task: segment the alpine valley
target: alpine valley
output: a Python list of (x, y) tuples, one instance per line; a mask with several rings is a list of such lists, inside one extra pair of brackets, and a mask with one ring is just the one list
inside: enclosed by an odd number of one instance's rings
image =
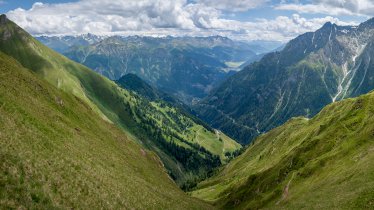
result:
[[(143, 97), (135, 92), (121, 88), (121, 81), (117, 84), (85, 67), (70, 60), (45, 47), (12, 22), (2, 15), (0, 49), (5, 54), (17, 60), (21, 65), (59, 89), (66, 92), (79, 99), (100, 118), (120, 128), (145, 148), (154, 151), (161, 159), (171, 177), (173, 177), (180, 186), (187, 188), (198, 180), (205, 177), (209, 171), (225, 162), (232, 153), (241, 148), (239, 144), (224, 134), (211, 128), (192, 116), (188, 112), (160, 99)], [(140, 80), (138, 86), (143, 85)]]
[(2, 14), (0, 20), (0, 209), (374, 209), (374, 91), (374, 57), (374, 18), (356, 26), (340, 26), (327, 22), (318, 31), (302, 34), (281, 47), (277, 41), (264, 44), (235, 41), (222, 36), (194, 37), (99, 36), (91, 34), (79, 36), (44, 36), (34, 37)]
[(82, 64), (111, 79), (116, 80), (129, 73), (133, 73), (159, 89), (175, 96), (189, 105), (194, 101), (204, 97), (215, 87), (234, 72), (239, 70), (240, 65), (249, 60), (254, 61), (260, 59), (252, 49), (262, 53), (268, 49), (259, 44), (253, 44), (236, 41), (231, 40), (225, 37), (218, 36), (210, 37), (169, 37), (159, 38), (134, 36), (126, 37), (116, 36), (104, 38), (100, 42), (100, 37), (92, 35), (85, 35), (74, 37), (47, 37), (43, 36), (38, 38), (41, 42), (54, 49), (61, 52), (69, 58)]

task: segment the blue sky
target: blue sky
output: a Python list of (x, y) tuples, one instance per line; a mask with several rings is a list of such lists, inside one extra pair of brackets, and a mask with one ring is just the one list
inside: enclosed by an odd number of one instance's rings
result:
[(68, 0), (50, 0), (46, 1), (22, 0), (4, 0), (2, 1), (0, 0), (0, 13), (5, 13), (11, 10), (18, 8), (30, 9), (35, 2), (41, 2), (53, 4), (57, 3), (76, 2), (77, 0), (76, 1)]
[(316, 30), (328, 21), (343, 25), (354, 25), (369, 19), (374, 13), (374, 0), (232, 0), (98, 0), (42, 0), (38, 1), (26, 0), (0, 0), (0, 12), (7, 14), (9, 18), (34, 35), (46, 34), (51, 35), (76, 34), (90, 33), (112, 35), (110, 34), (163, 36), (167, 35), (184, 36), (201, 36), (218, 35), (227, 36), (234, 39), (249, 40), (268, 40), (287, 41), (304, 32)]

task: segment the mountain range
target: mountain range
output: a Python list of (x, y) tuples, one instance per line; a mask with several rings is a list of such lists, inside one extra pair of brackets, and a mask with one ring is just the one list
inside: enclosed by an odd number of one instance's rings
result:
[(69, 35), (57, 36), (49, 36), (43, 35), (35, 37), (36, 39), (45, 45), (54, 50), (60, 53), (63, 53), (67, 51), (71, 48), (77, 46), (88, 46), (99, 42), (106, 38), (105, 36), (100, 36), (88, 33), (89, 34), (85, 34), (74, 36)]
[[(70, 43), (71, 47), (63, 52), (67, 57), (84, 65), (113, 80), (117, 80), (128, 73), (134, 73), (147, 82), (161, 90), (175, 96), (186, 103), (189, 104), (206, 96), (210, 91), (213, 88), (234, 72), (240, 70), (240, 65), (249, 60), (257, 60), (258, 56), (251, 50), (254, 46), (246, 43), (232, 40), (225, 37), (218, 36), (210, 37), (165, 37), (159, 38), (135, 36), (126, 37), (116, 36), (112, 36), (89, 45), (76, 43), (76, 40)], [(61, 38), (55, 37), (39, 37), (39, 40), (48, 46), (58, 51), (59, 47), (55, 40), (66, 40), (70, 37)]]
[(290, 41), (283, 50), (266, 54), (261, 60), (250, 65), (228, 79), (221, 85), (210, 93), (208, 97), (196, 104), (195, 108), (199, 116), (214, 127), (225, 132), (242, 143), (247, 144), (258, 135), (282, 124), (292, 117), (299, 116), (311, 117), (318, 113), (323, 107), (332, 102), (366, 93), (374, 88), (372, 67), (374, 18), (357, 26), (339, 26), (331, 23), (327, 23), (317, 31), (304, 34)]

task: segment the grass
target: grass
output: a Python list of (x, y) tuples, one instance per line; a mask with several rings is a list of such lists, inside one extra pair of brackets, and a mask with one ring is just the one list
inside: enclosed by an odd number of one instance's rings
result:
[(196, 209), (209, 208), (209, 205), (189, 197), (181, 191), (167, 175), (158, 158), (154, 153), (143, 149), (121, 130), (98, 117), (94, 112), (84, 101), (77, 97), (57, 89), (52, 86), (21, 66), (18, 62), (0, 52), (0, 193), (0, 208), (50, 209), (93, 208), (118, 209), (165, 209), (188, 208)]
[[(233, 152), (237, 150), (241, 149), (241, 145), (236, 142), (227, 136), (223, 133), (219, 131), (212, 132), (201, 125), (196, 123), (189, 117), (178, 112), (176, 108), (161, 104), (158, 102), (151, 102), (151, 105), (157, 109), (162, 114), (157, 117), (151, 116), (157, 120), (160, 127), (167, 121), (173, 124), (171, 127), (176, 126), (180, 131), (172, 130), (178, 133), (180, 137), (191, 143), (196, 143), (201, 146), (207, 149), (211, 153), (220, 157), (222, 162), (227, 162), (227, 157), (225, 156), (225, 152)], [(174, 119), (178, 119), (185, 127), (182, 127), (176, 123)], [(187, 145), (177, 139), (174, 140), (181, 145)]]
[(354, 99), (349, 99), (329, 105), (312, 119), (300, 118), (294, 118), (283, 125), (261, 136), (248, 148), (246, 152), (228, 164), (215, 176), (199, 184), (198, 188), (190, 194), (196, 197), (208, 201), (220, 208), (229, 209), (361, 209), (374, 208), (374, 168), (372, 163), (374, 159), (374, 92)]

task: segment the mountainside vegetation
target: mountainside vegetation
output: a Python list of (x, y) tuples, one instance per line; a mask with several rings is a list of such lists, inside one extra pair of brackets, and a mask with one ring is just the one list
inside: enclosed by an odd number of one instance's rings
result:
[(177, 160), (178, 165), (165, 165), (171, 171), (171, 175), (180, 183), (180, 177), (185, 177), (187, 182), (183, 183), (182, 188), (187, 189), (192, 187), (200, 180), (204, 178), (215, 168), (221, 165), (221, 163), (225, 163), (239, 152), (241, 146), (221, 132), (213, 129), (187, 112), (181, 104), (174, 99), (166, 94), (161, 92), (147, 84), (135, 75), (131, 74), (123, 77), (116, 82), (122, 87), (127, 88), (135, 93), (145, 97), (136, 97), (136, 101), (133, 105), (133, 109), (140, 122), (143, 134), (152, 137), (153, 141), (150, 147), (155, 147), (156, 152), (161, 148), (166, 154), (160, 153), (161, 160), (165, 158), (164, 162), (168, 164), (170, 156)]
[(293, 118), (283, 125), (274, 129), (269, 132), (258, 137), (244, 153), (224, 167), (217, 175), (201, 183), (192, 195), (210, 202), (223, 209), (371, 209), (374, 205), (374, 152), (374, 92), (354, 99), (348, 99), (329, 105), (313, 118), (309, 119), (301, 117)]
[(81, 65), (74, 62), (42, 45), (15, 24), (5, 18), (0, 24), (0, 51), (16, 59), (22, 66), (31, 70), (54, 86), (77, 97), (85, 103), (97, 114), (106, 121), (119, 127), (125, 131), (135, 140), (150, 150), (155, 151), (162, 161), (170, 174), (181, 187), (188, 188), (200, 179), (206, 177), (211, 170), (227, 160), (225, 152), (233, 152), (241, 146), (220, 132), (216, 132), (212, 129), (208, 130), (197, 122), (173, 107), (165, 105), (162, 101), (158, 102), (152, 102), (135, 93), (131, 92), (120, 87), (114, 82)]
[(115, 81), (119, 86), (124, 88), (124, 89), (132, 91), (150, 101), (159, 101), (166, 102), (170, 106), (177, 108), (179, 113), (180, 112), (186, 115), (198, 124), (202, 125), (208, 130), (214, 131), (214, 129), (210, 127), (207, 123), (196, 117), (195, 116), (195, 111), (189, 106), (185, 104), (181, 101), (175, 97), (156, 88), (146, 82), (136, 75), (131, 73), (125, 75), (118, 80)]
[(374, 89), (373, 52), (374, 18), (357, 26), (338, 26), (331, 23), (327, 23), (317, 31), (304, 34), (292, 40), (280, 51), (267, 54), (259, 62), (255, 62), (231, 77), (216, 89), (206, 98), (195, 106), (199, 116), (213, 127), (221, 130), (244, 144), (250, 143), (253, 138), (273, 128), (282, 124), (292, 117), (299, 116), (311, 117), (318, 113), (323, 107), (332, 102), (366, 93)]
[(142, 148), (127, 134), (112, 124), (100, 118), (85, 101), (76, 96), (56, 88), (38, 76), (30, 70), (25, 68), (16, 60), (0, 52), (0, 203), (1, 209), (87, 209), (91, 208), (116, 209), (175, 209), (179, 208), (210, 209), (210, 206), (185, 195), (168, 176), (158, 156), (153, 152)]

